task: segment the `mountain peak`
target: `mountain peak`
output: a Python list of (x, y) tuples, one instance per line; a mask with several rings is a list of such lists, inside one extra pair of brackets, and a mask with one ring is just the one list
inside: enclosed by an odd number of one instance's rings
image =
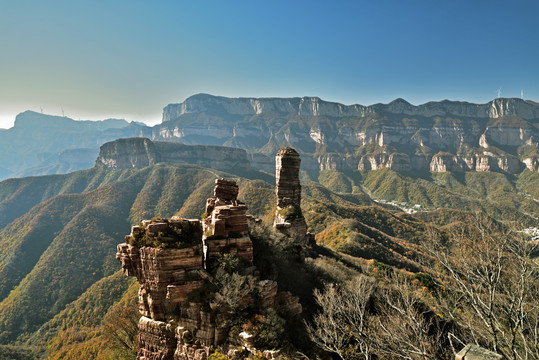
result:
[(411, 104), (402, 98), (396, 98), (396, 99), (392, 101), (387, 105), (396, 104), (402, 104), (411, 105)]

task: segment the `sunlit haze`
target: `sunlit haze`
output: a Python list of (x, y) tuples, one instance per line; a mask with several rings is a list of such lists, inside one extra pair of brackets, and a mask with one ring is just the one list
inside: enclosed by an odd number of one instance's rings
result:
[(317, 96), (325, 100), (368, 105), (401, 97), (414, 104), (446, 99), (485, 103), (496, 97), (500, 87), (502, 97), (520, 97), (522, 89), (526, 99), (539, 100), (539, 43), (535, 40), (539, 30), (539, 1), (435, 1), (180, 1), (32, 1), (0, 1), (0, 128), (11, 127), (17, 113), (29, 110), (70, 117), (76, 120), (118, 117), (154, 124), (160, 121), (163, 107), (201, 92), (224, 96), (270, 97)]

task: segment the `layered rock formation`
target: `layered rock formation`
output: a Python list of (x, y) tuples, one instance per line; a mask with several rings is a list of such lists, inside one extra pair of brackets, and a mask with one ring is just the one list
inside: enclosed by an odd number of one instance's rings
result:
[(99, 168), (116, 170), (121, 169), (137, 169), (156, 164), (160, 162), (181, 163), (193, 164), (215, 169), (220, 170), (227, 170), (231, 169), (247, 171), (251, 169), (250, 163), (247, 157), (246, 151), (241, 149), (220, 146), (200, 145), (187, 145), (179, 143), (153, 142), (146, 138), (129, 138), (125, 139), (120, 139), (106, 143), (101, 146), (99, 155), (94, 165)]
[(274, 227), (290, 239), (296, 244), (301, 247), (305, 246), (308, 240), (307, 227), (301, 208), (301, 188), (299, 174), (301, 160), (298, 153), (290, 147), (286, 147), (281, 149), (277, 154), (276, 159), (276, 185), (277, 207), (274, 220)]
[(203, 113), (220, 114), (225, 113), (233, 115), (256, 115), (264, 113), (293, 113), (306, 116), (329, 116), (334, 117), (357, 116), (361, 117), (374, 113), (385, 112), (410, 116), (430, 117), (451, 115), (460, 117), (491, 118), (498, 118), (506, 116), (520, 116), (525, 119), (539, 119), (539, 107), (534, 103), (516, 99), (498, 98), (486, 104), (476, 104), (445, 100), (441, 102), (430, 102), (416, 107), (402, 99), (397, 99), (388, 104), (377, 104), (369, 106), (357, 105), (345, 105), (337, 103), (324, 101), (317, 97), (289, 98), (230, 98), (201, 94), (190, 97), (180, 104), (168, 104), (163, 111), (163, 122), (173, 120), (185, 114), (196, 113)]
[(129, 138), (125, 139), (120, 139), (103, 144), (100, 148), (100, 152), (94, 166), (99, 168), (116, 170), (123, 169), (129, 169), (133, 168), (138, 169), (155, 164), (159, 162), (157, 152), (154, 143), (150, 140), (146, 138)]
[[(417, 106), (411, 105), (400, 98), (388, 104), (377, 104), (370, 106), (337, 104), (310, 97), (282, 99), (278, 98), (242, 98), (234, 99), (201, 94), (190, 97), (180, 104), (171, 104), (164, 108), (162, 124), (154, 128), (153, 139), (179, 139), (187, 143), (229, 144), (246, 149), (252, 154), (272, 154), (281, 147), (292, 146), (302, 155), (305, 170), (347, 170), (389, 168), (399, 171), (454, 168), (440, 165), (440, 158), (433, 159), (439, 152), (451, 154), (460, 158), (457, 162), (467, 162), (467, 158), (461, 156), (462, 148), (475, 149), (475, 166), (455, 166), (462, 171), (496, 171), (519, 172), (525, 168), (535, 171), (534, 160), (539, 157), (538, 151), (530, 153), (521, 151), (522, 147), (537, 147), (539, 139), (539, 104), (519, 99), (496, 99), (484, 105), (450, 101), (432, 102)], [(267, 158), (257, 156), (260, 165), (253, 166), (269, 171)], [(380, 149), (388, 150), (382, 155)]]
[(362, 156), (359, 161), (357, 168), (359, 170), (374, 170), (382, 168), (388, 168), (392, 169), (396, 171), (407, 171), (411, 170), (411, 162), (409, 157), (406, 154), (393, 153), (389, 154), (381, 154)]
[(133, 227), (130, 235), (126, 235), (126, 242), (118, 246), (117, 256), (126, 275), (136, 277), (139, 283), (139, 310), (141, 317), (138, 325), (140, 350), (137, 359), (168, 360), (203, 360), (208, 358), (211, 346), (218, 346), (225, 342), (232, 322), (230, 305), (222, 297), (233, 295), (220, 294), (219, 283), (214, 271), (221, 257), (225, 255), (240, 258), (241, 270), (235, 275), (247, 277), (256, 283), (256, 290), (242, 296), (238, 301), (256, 311), (275, 307), (284, 308), (297, 316), (301, 311), (301, 304), (288, 293), (278, 293), (277, 282), (270, 280), (261, 280), (260, 275), (253, 263), (253, 246), (248, 234), (248, 220), (246, 205), (237, 200), (238, 188), (235, 182), (218, 178), (213, 196), (207, 200), (206, 217), (203, 221), (177, 218), (146, 220)]
[(205, 235), (204, 240), (205, 262), (206, 267), (210, 267), (212, 261), (219, 257), (223, 252), (230, 252), (236, 255), (240, 258), (249, 266), (253, 266), (253, 252), (252, 243), (248, 235), (248, 225), (246, 213), (247, 207), (245, 204), (237, 200), (238, 190), (237, 184), (233, 181), (229, 181), (221, 179), (217, 180), (213, 198), (208, 198), (206, 206), (206, 217), (203, 222)]

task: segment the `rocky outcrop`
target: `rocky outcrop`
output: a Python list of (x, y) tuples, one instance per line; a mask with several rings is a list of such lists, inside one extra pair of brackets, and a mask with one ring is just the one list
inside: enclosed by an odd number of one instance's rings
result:
[(99, 168), (115, 170), (122, 169), (137, 169), (156, 164), (160, 162), (181, 163), (193, 164), (215, 169), (220, 170), (228, 170), (232, 169), (242, 171), (247, 171), (251, 169), (250, 163), (247, 158), (247, 154), (245, 150), (234, 148), (220, 146), (198, 145), (187, 145), (179, 143), (153, 142), (146, 138), (129, 138), (125, 139), (119, 139), (102, 145), (95, 166)]
[(491, 156), (484, 156), (479, 155), (476, 159), (476, 164), (475, 171), (502, 171), (512, 173), (517, 173), (521, 171), (523, 166), (521, 166), (522, 164), (517, 158), (504, 156), (503, 157)]
[(525, 164), (526, 168), (530, 170), (531, 171), (535, 171), (535, 172), (539, 171), (539, 157), (528, 157), (523, 159), (523, 163)]
[(523, 164), (515, 157), (499, 155), (497, 156), (484, 150), (482, 153), (465, 156), (458, 156), (441, 152), (433, 156), (430, 165), (430, 171), (435, 172), (444, 172), (448, 171), (452, 172), (475, 171), (501, 171), (509, 173), (517, 173), (523, 170)]
[(501, 360), (505, 357), (492, 351), (486, 349), (474, 344), (468, 344), (455, 356), (455, 360)]
[[(467, 162), (456, 156), (448, 153), (443, 153), (441, 152), (432, 157), (430, 164), (430, 171), (435, 172), (448, 172), (446, 171), (455, 172), (461, 172), (467, 170), (469, 170)], [(475, 166), (475, 160), (474, 163)]]
[[(319, 170), (343, 170), (349, 168), (349, 163), (346, 158), (344, 158), (338, 154), (328, 154), (324, 155), (317, 156), (317, 161), (319, 165)], [(351, 162), (356, 162), (357, 160), (355, 159)]]
[(390, 154), (381, 154), (362, 156), (359, 161), (357, 170), (374, 170), (384, 168), (389, 168), (396, 171), (407, 171), (411, 170), (411, 165), (409, 156), (405, 154), (397, 153)]
[(129, 138), (125, 139), (120, 139), (106, 143), (101, 146), (99, 155), (96, 161), (96, 167), (106, 169), (111, 169), (115, 170), (122, 169), (129, 169), (133, 168), (138, 169), (155, 164), (159, 162), (157, 152), (154, 143), (150, 140), (146, 138)]
[(206, 267), (211, 267), (211, 262), (216, 259), (224, 252), (234, 248), (234, 253), (240, 258), (249, 266), (253, 266), (253, 250), (252, 243), (248, 235), (248, 225), (246, 213), (247, 209), (245, 204), (237, 200), (238, 190), (237, 184), (233, 181), (229, 181), (221, 179), (216, 181), (216, 185), (213, 197), (209, 198), (206, 205), (206, 217), (202, 223), (204, 227), (204, 243)]
[(253, 281), (257, 287), (250, 292), (242, 294), (236, 301), (255, 312), (275, 308), (286, 309), (291, 316), (298, 316), (302, 310), (297, 298), (292, 297), (289, 293), (279, 293), (277, 281), (260, 279), (260, 275), (253, 263), (253, 245), (248, 234), (247, 206), (237, 199), (238, 187), (235, 182), (222, 179), (217, 179), (213, 197), (207, 200), (205, 219), (201, 221), (180, 218), (144, 220), (137, 226), (133, 226), (130, 234), (125, 237), (126, 242), (118, 245), (116, 257), (121, 262), (124, 273), (129, 276), (135, 276), (139, 283), (139, 311), (141, 315), (138, 325), (140, 350), (137, 359), (176, 360), (207, 360), (210, 354), (210, 347), (221, 345), (227, 338), (233, 322), (230, 302), (222, 300), (235, 294), (220, 293), (219, 271), (215, 270), (224, 255), (238, 258), (240, 267), (234, 270), (235, 281)]
[(277, 207), (274, 220), (274, 227), (279, 231), (295, 242), (299, 247), (304, 247), (307, 239), (307, 226), (301, 208), (301, 187), (299, 177), (299, 173), (301, 160), (298, 153), (293, 149), (288, 147), (280, 149), (276, 157), (276, 185)]

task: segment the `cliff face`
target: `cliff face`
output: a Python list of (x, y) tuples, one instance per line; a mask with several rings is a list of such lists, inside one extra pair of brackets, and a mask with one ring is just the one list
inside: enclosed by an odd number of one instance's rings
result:
[[(311, 97), (297, 98), (226, 98), (201, 94), (190, 97), (180, 104), (172, 104), (165, 107), (163, 114), (163, 124), (154, 127), (153, 139), (178, 139), (187, 143), (228, 144), (246, 149), (253, 153), (269, 155), (286, 146), (294, 147), (302, 156), (305, 169), (374, 169), (385, 166), (401, 171), (445, 168), (438, 165), (439, 159), (432, 158), (439, 152), (448, 153), (461, 158), (460, 149), (464, 147), (474, 149), (477, 155), (495, 159), (480, 160), (479, 169), (498, 169), (502, 171), (517, 172), (526, 167), (533, 171), (533, 160), (538, 154), (519, 155), (519, 148), (527, 146), (537, 146), (539, 137), (539, 106), (535, 103), (518, 99), (496, 99), (484, 105), (450, 101), (431, 102), (416, 107), (399, 98), (388, 104), (377, 104), (370, 106), (338, 104)], [(477, 166), (458, 166), (449, 168), (461, 168), (465, 171), (476, 170)], [(392, 150), (380, 155), (379, 147)], [(485, 166), (485, 162), (492, 162), (500, 164)]]
[(539, 108), (533, 103), (518, 99), (502, 98), (496, 99), (486, 104), (476, 104), (452, 101), (432, 102), (417, 106), (411, 104), (402, 99), (398, 99), (388, 104), (377, 104), (369, 106), (357, 105), (345, 105), (333, 102), (328, 102), (316, 97), (290, 98), (230, 98), (201, 94), (190, 97), (180, 104), (168, 104), (163, 111), (163, 122), (173, 120), (185, 114), (194, 113), (202, 113), (219, 114), (226, 113), (232, 115), (256, 115), (264, 113), (294, 113), (301, 116), (362, 117), (370, 114), (382, 112), (412, 116), (431, 117), (453, 115), (451, 116), (489, 119), (507, 116), (519, 116), (526, 120), (539, 119)]
[(96, 167), (107, 169), (112, 169), (116, 170), (121, 169), (129, 169), (133, 168), (137, 169), (156, 164), (159, 161), (157, 152), (153, 142), (146, 138), (129, 138), (127, 139), (120, 139), (106, 143), (101, 146), (99, 155), (96, 161)]
[(186, 145), (178, 143), (154, 142), (146, 138), (130, 138), (126, 139), (121, 139), (111, 142), (105, 144), (101, 147), (99, 155), (96, 161), (96, 167), (107, 169), (122, 169), (141, 168), (161, 162), (182, 163), (194, 164), (219, 170), (227, 170), (231, 169), (240, 170), (251, 170), (250, 163), (247, 158), (247, 154), (245, 150), (234, 148), (218, 146), (208, 146)]
[(382, 168), (389, 168), (396, 171), (408, 171), (412, 169), (411, 165), (410, 158), (405, 154), (392, 153), (394, 154), (380, 154), (364, 156), (361, 157), (358, 164), (358, 170), (374, 170)]

